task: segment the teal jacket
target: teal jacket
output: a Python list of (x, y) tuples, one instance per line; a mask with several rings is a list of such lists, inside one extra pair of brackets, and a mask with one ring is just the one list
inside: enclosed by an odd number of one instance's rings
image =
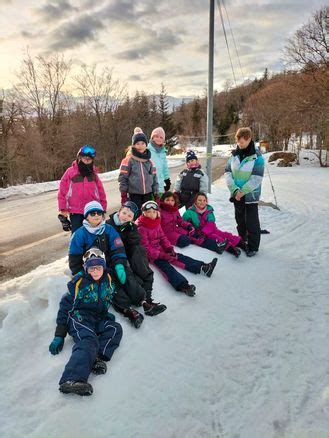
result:
[(164, 185), (165, 185), (164, 181), (170, 177), (166, 153), (166, 150), (164, 146), (160, 147), (156, 147), (151, 141), (148, 145), (148, 149), (150, 150), (151, 154), (151, 158), (156, 168), (157, 177), (158, 183), (158, 189), (160, 194), (164, 192)]
[(208, 222), (215, 222), (215, 219), (213, 207), (208, 204), (207, 203), (206, 210), (203, 214), (197, 213), (195, 205), (193, 205), (188, 209), (184, 212), (183, 217), (184, 220), (192, 223), (193, 227), (196, 229), (203, 228), (206, 224)]

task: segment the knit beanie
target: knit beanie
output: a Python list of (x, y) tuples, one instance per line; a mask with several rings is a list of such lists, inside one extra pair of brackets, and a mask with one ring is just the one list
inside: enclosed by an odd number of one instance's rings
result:
[(105, 271), (106, 267), (106, 262), (104, 258), (100, 257), (89, 257), (85, 262), (83, 266), (86, 273), (88, 270), (88, 268), (95, 266), (102, 266), (104, 269)]
[(90, 201), (92, 202), (87, 203), (84, 208), (84, 218), (88, 218), (87, 217), (91, 212), (96, 211), (103, 213), (105, 213), (103, 208), (101, 204), (99, 202), (95, 201)]
[(186, 163), (191, 160), (198, 160), (198, 159), (194, 151), (192, 150), (188, 150), (186, 154)]
[(141, 141), (145, 143), (147, 146), (148, 141), (146, 136), (143, 132), (139, 132), (139, 133), (134, 134), (132, 138), (132, 145), (134, 145), (138, 142)]
[(151, 138), (152, 140), (153, 136), (157, 134), (158, 135), (164, 138), (163, 139), (165, 142), (165, 132), (163, 128), (162, 127), (158, 127), (154, 129), (151, 134)]

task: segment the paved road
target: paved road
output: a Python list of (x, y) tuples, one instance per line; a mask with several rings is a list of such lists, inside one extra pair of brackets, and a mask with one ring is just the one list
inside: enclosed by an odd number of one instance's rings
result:
[[(60, 223), (57, 218), (57, 190), (37, 195), (18, 197), (13, 197), (0, 201), (0, 280), (11, 278), (24, 274), (41, 264), (46, 264), (66, 255), (70, 234), (62, 231)], [(110, 213), (118, 209), (120, 202), (118, 183), (114, 181), (109, 181), (104, 183)], [(213, 180), (217, 179), (223, 174), (226, 159), (213, 157)], [(172, 182), (176, 180), (177, 173), (182, 170), (183, 166), (170, 168)]]

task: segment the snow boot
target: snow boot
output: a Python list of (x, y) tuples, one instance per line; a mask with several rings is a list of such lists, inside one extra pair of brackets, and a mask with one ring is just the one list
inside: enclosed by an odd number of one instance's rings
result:
[(225, 240), (221, 242), (217, 242), (217, 252), (220, 256), (223, 253), (227, 245), (228, 241), (228, 239), (223, 239)]
[(129, 318), (130, 321), (135, 328), (139, 328), (141, 325), (144, 319), (143, 315), (136, 310), (131, 308), (130, 308), (125, 311), (125, 316)]
[(202, 265), (201, 269), (201, 273), (205, 275), (210, 278), (217, 263), (218, 259), (216, 258), (214, 258), (211, 262), (206, 264)]
[(167, 308), (164, 304), (158, 303), (153, 302), (152, 298), (150, 298), (143, 302), (143, 305), (144, 313), (149, 316), (154, 316), (159, 314), (165, 311)]
[(59, 391), (65, 394), (70, 394), (68, 393), (76, 394), (82, 396), (88, 396), (92, 394), (93, 393), (93, 389), (91, 385), (90, 384), (86, 382), (76, 381), (66, 381), (59, 386)]
[(252, 257), (256, 255), (257, 253), (257, 251), (252, 250), (248, 249), (246, 252), (246, 256), (248, 257)]
[(98, 357), (97, 357), (92, 367), (91, 372), (97, 375), (105, 374), (107, 370), (107, 366), (105, 362)]
[(241, 255), (241, 249), (237, 247), (236, 247), (231, 246), (226, 249), (227, 252), (233, 255), (237, 258)]
[(196, 292), (195, 294), (196, 287), (192, 284), (187, 283), (183, 283), (183, 284), (179, 286), (177, 290), (184, 293), (189, 296), (195, 296)]

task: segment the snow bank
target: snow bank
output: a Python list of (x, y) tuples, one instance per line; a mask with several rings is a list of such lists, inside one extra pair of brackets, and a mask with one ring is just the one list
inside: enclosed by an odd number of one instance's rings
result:
[[(329, 180), (327, 169), (295, 168), (272, 168), (271, 172), (281, 211), (260, 207), (261, 225), (272, 233), (262, 237), (261, 252), (251, 260), (242, 255), (238, 260), (226, 253), (221, 255), (212, 279), (185, 273), (197, 287), (197, 295), (193, 298), (183, 296), (171, 289), (157, 271), (155, 275), (154, 297), (168, 306), (167, 312), (153, 318), (146, 317), (140, 330), (133, 329), (127, 321), (117, 316), (125, 329), (121, 347), (116, 351), (105, 376), (91, 376), (94, 393), (92, 397), (65, 396), (58, 391), (58, 380), (71, 351), (72, 341), (67, 339), (62, 353), (54, 357), (48, 353), (48, 345), (53, 336), (58, 303), (69, 277), (66, 258), (38, 268), (26, 275), (0, 285), (0, 373), (1, 377), (0, 408), (1, 414), (0, 437), (98, 437), (125, 438), (132, 437), (155, 438), (181, 437), (302, 438), (328, 438), (329, 422), (329, 350), (328, 333), (329, 299), (327, 291), (328, 275), (328, 213)], [(234, 232), (234, 213), (222, 180), (214, 188), (209, 202), (214, 206), (218, 222), (222, 228)], [(181, 252), (209, 262), (213, 254), (201, 248), (190, 247)], [(263, 200), (272, 201), (272, 195), (267, 176), (264, 178)]]

